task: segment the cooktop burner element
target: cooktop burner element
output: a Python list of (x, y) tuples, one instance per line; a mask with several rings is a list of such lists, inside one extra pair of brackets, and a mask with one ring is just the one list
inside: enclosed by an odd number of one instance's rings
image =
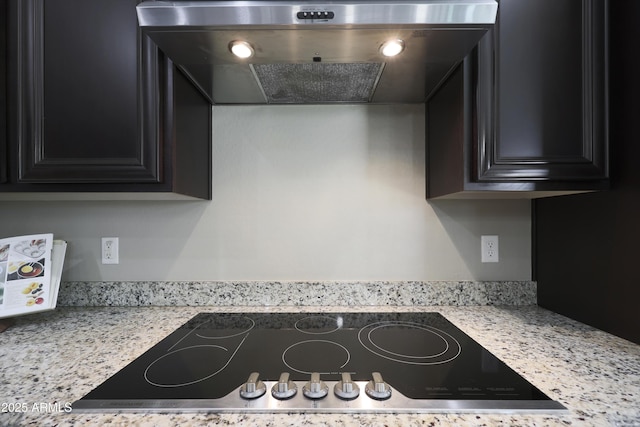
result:
[[(376, 355), (402, 364), (433, 365), (450, 362), (460, 355), (461, 351), (460, 343), (452, 336), (441, 330), (426, 325), (407, 322), (377, 322), (366, 326), (358, 331), (358, 339), (362, 345)], [(415, 344), (416, 340), (421, 342), (420, 350), (426, 350), (426, 352), (418, 354), (414, 353), (417, 349)]]
[(200, 313), (78, 401), (73, 404), (73, 411), (180, 412), (500, 412), (565, 411), (564, 406), (552, 400), (438, 313)]

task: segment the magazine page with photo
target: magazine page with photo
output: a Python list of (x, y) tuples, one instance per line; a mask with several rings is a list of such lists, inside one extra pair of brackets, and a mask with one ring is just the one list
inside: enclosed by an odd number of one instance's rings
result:
[(13, 237), (0, 239), (0, 318), (3, 318), (48, 310), (55, 308), (66, 246), (66, 242), (54, 239), (53, 234), (49, 233)]

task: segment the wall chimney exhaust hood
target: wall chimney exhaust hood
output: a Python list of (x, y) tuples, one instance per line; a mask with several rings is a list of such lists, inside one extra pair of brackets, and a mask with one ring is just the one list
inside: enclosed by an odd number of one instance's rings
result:
[(214, 104), (313, 104), (336, 103), (423, 103), (438, 84), (472, 49), (484, 34), (495, 22), (498, 6), (496, 0), (350, 0), (324, 1), (302, 0), (292, 1), (270, 0), (238, 1), (151, 1), (144, 1), (136, 7), (141, 28)]

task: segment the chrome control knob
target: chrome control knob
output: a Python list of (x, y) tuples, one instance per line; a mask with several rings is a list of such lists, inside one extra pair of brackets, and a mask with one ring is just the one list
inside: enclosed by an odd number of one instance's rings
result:
[(325, 397), (328, 393), (328, 386), (324, 382), (320, 380), (320, 374), (316, 372), (311, 374), (311, 380), (303, 386), (303, 393), (307, 398), (314, 399), (320, 399)]
[(359, 394), (360, 390), (357, 384), (352, 381), (350, 373), (341, 373), (341, 380), (335, 384), (334, 389), (334, 394), (338, 397), (345, 400), (351, 400), (357, 398)]
[(280, 377), (277, 383), (272, 387), (271, 392), (273, 397), (277, 399), (283, 400), (288, 399), (294, 396), (297, 392), (297, 385), (293, 381), (289, 380), (289, 373), (283, 372)]
[(266, 386), (263, 382), (259, 380), (259, 372), (252, 372), (247, 381), (240, 387), (240, 397), (247, 399), (254, 399), (260, 397), (265, 394), (266, 390)]
[(372, 372), (372, 380), (368, 382), (365, 388), (366, 394), (370, 397), (377, 400), (385, 400), (391, 397), (392, 390), (390, 386), (383, 379), (379, 372)]

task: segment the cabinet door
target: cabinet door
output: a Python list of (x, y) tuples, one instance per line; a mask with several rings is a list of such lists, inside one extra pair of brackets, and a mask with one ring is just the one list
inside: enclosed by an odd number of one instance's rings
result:
[(513, 181), (582, 181), (604, 179), (608, 176), (607, 157), (606, 98), (606, 0), (499, 0), (499, 12), (497, 24), (480, 43), (477, 50), (475, 99), (474, 106), (477, 119), (474, 140), (477, 145), (474, 176), (478, 182)]
[(7, 48), (6, 42), (7, 18), (7, 6), (5, 2), (0, 3), (0, 184), (5, 183), (7, 180), (8, 154), (6, 142), (7, 132), (6, 124), (7, 104), (6, 84)]
[(10, 136), (17, 167), (9, 173), (13, 181), (19, 183), (154, 183), (162, 181), (159, 101), (158, 48), (139, 32), (135, 7), (138, 0), (11, 0), (10, 5), (10, 46), (15, 47), (14, 79), (17, 83), (11, 95), (17, 107)]

